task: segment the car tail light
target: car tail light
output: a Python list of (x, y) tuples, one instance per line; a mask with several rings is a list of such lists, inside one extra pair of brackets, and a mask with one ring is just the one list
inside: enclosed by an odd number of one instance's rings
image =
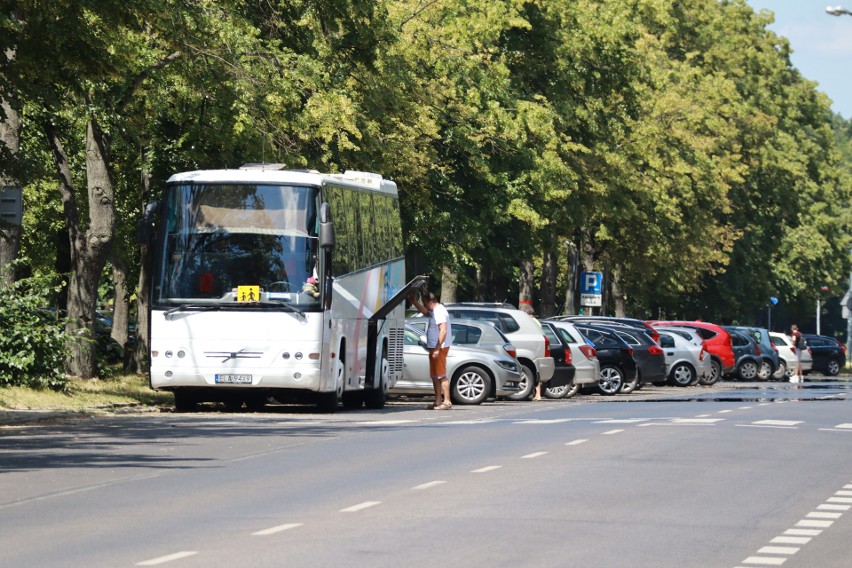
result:
[(596, 350), (594, 347), (587, 344), (584, 344), (579, 346), (580, 351), (585, 355), (587, 359), (594, 359), (596, 356)]
[(756, 347), (756, 353), (754, 354), (758, 355), (761, 355), (761, 351), (759, 346)]
[(503, 346), (505, 351), (513, 358), (517, 358), (517, 352), (515, 347), (511, 344), (507, 344)]
[(626, 351), (630, 357), (633, 357), (634, 353), (634, 350), (632, 348), (628, 348)]
[(779, 351), (777, 347), (773, 342), (771, 345), (772, 350), (776, 352), (777, 353), (779, 353)]
[(663, 351), (661, 347), (657, 345), (653, 345), (648, 348), (648, 353), (652, 355), (663, 355)]
[(702, 361), (703, 361), (706, 351), (704, 347), (702, 346), (699, 353), (699, 360)]
[(545, 348), (544, 355), (545, 357), (549, 357), (551, 356), (550, 351), (550, 342), (547, 336), (543, 335), (543, 336), (545, 343)]
[(571, 352), (569, 348), (564, 349), (565, 357), (565, 364), (572, 364), (572, 357)]
[(650, 334), (653, 340), (657, 343), (659, 343), (659, 334), (657, 330), (653, 327), (649, 325), (646, 324), (646, 326), (650, 332)]
[(810, 347), (807, 348), (808, 354), (812, 356), (812, 351)]

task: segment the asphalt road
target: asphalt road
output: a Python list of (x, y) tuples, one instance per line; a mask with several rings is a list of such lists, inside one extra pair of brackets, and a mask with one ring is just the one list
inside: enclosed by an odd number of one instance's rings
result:
[(627, 567), (850, 566), (852, 507), (852, 377), (833, 381), (812, 381), (803, 385), (723, 383), (709, 388), (645, 388), (631, 396), (587, 396), (561, 401), (489, 403), (443, 411), (425, 411), (425, 400), (396, 400), (380, 411), (359, 410), (320, 416), (307, 407), (273, 407), (262, 413), (135, 414), (8, 425), (0, 428), (0, 566), (160, 566), (179, 568), (219, 566), (358, 566), (381, 567), (544, 566)]

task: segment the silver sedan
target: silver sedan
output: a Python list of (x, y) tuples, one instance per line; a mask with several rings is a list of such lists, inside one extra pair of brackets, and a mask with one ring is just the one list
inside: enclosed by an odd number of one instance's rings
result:
[[(521, 382), (524, 378), (518, 361), (507, 354), (502, 356), (486, 350), (453, 345), (449, 350), (447, 361), (447, 375), (450, 380), (450, 390), (453, 404), (480, 404), (490, 397), (507, 396), (521, 391)], [(403, 351), (404, 363), (403, 376), (389, 392), (401, 394), (433, 394), (434, 392), (429, 370), (429, 353), (426, 347), (424, 333), (406, 325)]]
[(712, 369), (710, 356), (703, 348), (702, 344), (688, 338), (677, 330), (659, 329), (659, 344), (663, 349), (666, 359), (668, 380), (671, 384), (684, 387), (696, 384), (703, 378), (709, 378), (712, 374)]

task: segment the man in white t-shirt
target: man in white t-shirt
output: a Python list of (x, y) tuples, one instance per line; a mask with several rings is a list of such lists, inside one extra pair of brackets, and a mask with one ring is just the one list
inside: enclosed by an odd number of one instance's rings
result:
[(452, 331), (449, 315), (445, 307), (439, 303), (435, 295), (430, 292), (424, 295), (422, 305), (413, 293), (409, 298), (413, 306), (425, 316), (429, 316), (429, 322), (427, 330), (427, 347), (430, 357), (430, 374), (433, 384), (435, 395), (435, 402), (430, 408), (441, 410), (446, 410), (452, 407), (449, 382), (446, 371), (446, 361), (449, 349), (452, 343)]

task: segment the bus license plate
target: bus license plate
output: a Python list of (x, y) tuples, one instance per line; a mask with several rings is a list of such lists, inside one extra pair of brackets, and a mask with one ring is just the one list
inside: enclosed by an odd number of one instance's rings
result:
[(241, 384), (252, 384), (252, 375), (248, 374), (217, 374), (215, 377), (215, 383)]

